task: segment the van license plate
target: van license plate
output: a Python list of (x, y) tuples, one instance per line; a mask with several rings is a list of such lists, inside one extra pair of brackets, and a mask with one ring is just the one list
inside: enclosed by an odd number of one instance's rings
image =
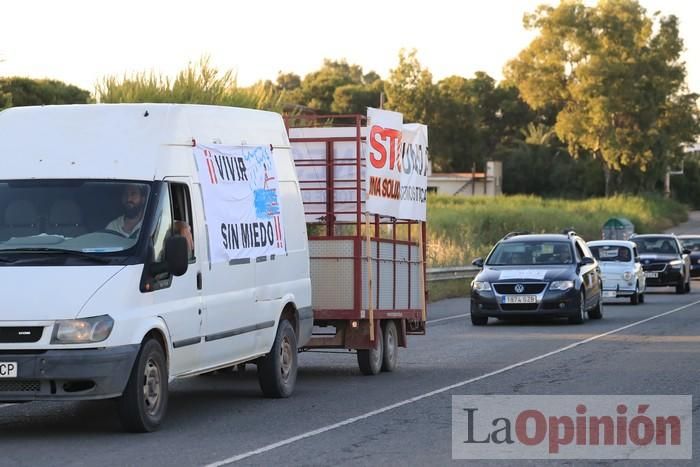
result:
[(645, 272), (644, 274), (646, 278), (658, 278), (658, 272)]
[(537, 304), (537, 296), (533, 295), (516, 295), (514, 296), (503, 296), (503, 304)]
[(16, 362), (0, 362), (0, 378), (17, 378), (17, 372), (18, 366)]

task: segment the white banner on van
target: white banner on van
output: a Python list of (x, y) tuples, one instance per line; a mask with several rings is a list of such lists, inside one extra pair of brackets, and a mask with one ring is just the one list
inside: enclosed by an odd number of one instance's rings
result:
[(401, 219), (426, 220), (426, 204), (428, 163), (427, 146), (427, 126), (418, 124), (403, 125), (403, 114), (368, 107), (368, 159), (366, 177), (367, 209), (370, 213), (395, 217)]
[(194, 152), (204, 199), (204, 206), (207, 223), (211, 262), (224, 262), (235, 259), (253, 258), (285, 253), (285, 238), (278, 192), (278, 178), (273, 156), (269, 147), (209, 146), (199, 146), (194, 147)]

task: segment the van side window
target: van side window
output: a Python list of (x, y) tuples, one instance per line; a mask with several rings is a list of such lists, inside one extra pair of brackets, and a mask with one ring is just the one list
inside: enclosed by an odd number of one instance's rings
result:
[(155, 225), (151, 235), (152, 255), (150, 263), (144, 271), (142, 279), (141, 290), (147, 292), (169, 288), (174, 277), (166, 270), (165, 261), (165, 246), (168, 239), (173, 235), (183, 235), (188, 242), (190, 263), (195, 262), (194, 249), (194, 242), (192, 232), (193, 220), (189, 192), (186, 184), (176, 183), (164, 183), (158, 193), (158, 205), (155, 215)]
[(164, 185), (161, 191), (159, 199), (159, 205), (157, 210), (155, 227), (153, 232), (152, 241), (154, 251), (154, 255), (153, 259), (158, 262), (163, 261), (165, 252), (165, 242), (172, 228), (172, 212), (169, 193), (168, 186)]
[(170, 183), (170, 189), (173, 218), (173, 233), (179, 235), (183, 235), (187, 240), (189, 248), (189, 255), (190, 263), (195, 262), (194, 235), (193, 237), (194, 228), (189, 190), (186, 184), (178, 183)]

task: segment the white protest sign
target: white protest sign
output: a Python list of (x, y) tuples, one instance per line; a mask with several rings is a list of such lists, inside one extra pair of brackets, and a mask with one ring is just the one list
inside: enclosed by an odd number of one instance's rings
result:
[(384, 110), (368, 108), (368, 152), (366, 176), (367, 212), (394, 217), (401, 219), (426, 220), (426, 202), (428, 163), (427, 146), (428, 142), (426, 126), (417, 124), (403, 125), (403, 114)]
[(278, 187), (277, 173), (273, 155), (269, 147), (209, 146), (197, 146), (193, 149), (203, 193), (211, 262), (226, 262), (233, 259), (253, 258), (285, 253), (285, 241)]
[(428, 126), (421, 124), (403, 124), (400, 166), (401, 176), (401, 204), (398, 218), (426, 221), (427, 202), (428, 160)]

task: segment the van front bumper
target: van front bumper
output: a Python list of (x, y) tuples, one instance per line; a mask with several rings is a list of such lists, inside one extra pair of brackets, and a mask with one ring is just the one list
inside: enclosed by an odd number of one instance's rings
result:
[(31, 350), (14, 351), (0, 350), (0, 362), (11, 362), (17, 364), (17, 377), (9, 378), (0, 378), (0, 402), (32, 401), (39, 400), (84, 400), (114, 398), (121, 395), (126, 385), (140, 346), (135, 344), (122, 346), (95, 349)]

